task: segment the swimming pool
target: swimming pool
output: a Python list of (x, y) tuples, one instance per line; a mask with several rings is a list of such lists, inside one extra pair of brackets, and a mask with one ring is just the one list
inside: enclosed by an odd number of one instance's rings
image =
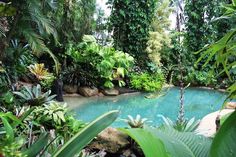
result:
[[(90, 98), (78, 97), (65, 97), (65, 101), (67, 102), (69, 107), (75, 112), (77, 118), (82, 120), (88, 122), (94, 119), (100, 115), (108, 111), (118, 109), (120, 110), (120, 115), (118, 119), (111, 125), (114, 127), (123, 127), (128, 125), (120, 119), (126, 119), (128, 114), (134, 117), (139, 114), (144, 118), (148, 118), (148, 120), (152, 121), (151, 125), (156, 126), (163, 122), (159, 115), (162, 115), (176, 121), (179, 105), (179, 88), (173, 87), (163, 96), (149, 99), (144, 97), (149, 94), (141, 93), (137, 93), (121, 95), (114, 97), (94, 97)], [(187, 119), (194, 117), (197, 119), (201, 119), (203, 117), (207, 114), (214, 111), (219, 110), (226, 96), (223, 92), (212, 90), (203, 89), (197, 88), (188, 88), (185, 92), (184, 96), (185, 108), (185, 115)]]

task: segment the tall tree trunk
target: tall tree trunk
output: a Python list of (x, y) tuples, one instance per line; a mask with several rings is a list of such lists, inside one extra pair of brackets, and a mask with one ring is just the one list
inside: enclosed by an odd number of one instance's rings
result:
[[(178, 60), (178, 68), (180, 71), (180, 95), (179, 104), (180, 102), (179, 107), (179, 111), (177, 119), (177, 123), (181, 125), (182, 124), (185, 122), (184, 113), (184, 90), (183, 75), (182, 59), (181, 54), (183, 49), (181, 43), (181, 39), (179, 35), (178, 40), (180, 47), (181, 45), (181, 50), (179, 51)], [(185, 20), (181, 18), (183, 10), (181, 6), (181, 3), (178, 1), (177, 9), (176, 14), (176, 28), (178, 32), (181, 32), (181, 28), (182, 22)]]

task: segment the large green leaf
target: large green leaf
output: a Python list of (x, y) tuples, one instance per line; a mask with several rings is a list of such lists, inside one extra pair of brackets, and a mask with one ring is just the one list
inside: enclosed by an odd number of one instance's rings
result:
[(107, 127), (118, 117), (119, 113), (119, 111), (115, 110), (113, 111), (111, 111), (99, 117), (84, 128), (79, 132), (71, 139), (65, 144), (63, 145), (61, 149), (60, 149), (55, 153), (54, 157), (72, 157), (83, 149), (95, 136)]
[(147, 127), (143, 128), (145, 129), (119, 129), (125, 133), (126, 133), (138, 143), (143, 151), (146, 157), (151, 157), (155, 156), (156, 157), (160, 156), (160, 157), (164, 156), (183, 157), (206, 157), (209, 155), (209, 151), (211, 143), (211, 140), (205, 137), (194, 134), (196, 133), (188, 132), (180, 132), (173, 129), (168, 128), (164, 129), (159, 129)]
[(181, 157), (195, 157), (195, 156), (192, 151), (186, 144), (179, 140), (170, 136), (169, 136), (163, 132), (157, 131), (153, 132), (153, 133), (162, 140), (165, 146), (165, 147), (170, 154), (170, 156)]
[(150, 132), (144, 129), (136, 128), (132, 129), (119, 129), (123, 132), (127, 134), (138, 143), (142, 150), (145, 156), (146, 157), (169, 157), (170, 154), (167, 151), (165, 147), (163, 142), (156, 136), (154, 135)]
[(210, 156), (213, 157), (235, 157), (236, 155), (236, 141), (236, 112), (233, 112), (222, 125), (219, 131), (216, 135), (213, 141), (210, 151)]
[(9, 142), (13, 142), (14, 140), (14, 133), (13, 129), (6, 118), (5, 117), (1, 117), (1, 119), (3, 123), (5, 131), (6, 131), (6, 135), (7, 139)]
[(173, 129), (167, 128), (165, 129), (164, 129), (161, 131), (170, 137), (171, 137), (182, 142), (183, 143), (191, 150), (195, 157), (207, 157), (209, 155), (209, 151), (211, 144), (211, 139), (205, 137), (200, 135), (196, 135), (195, 133), (191, 132), (180, 132)]
[(48, 133), (45, 133), (41, 135), (37, 141), (33, 144), (32, 144), (30, 148), (29, 148), (25, 151), (22, 153), (28, 157), (34, 157), (38, 155), (43, 149), (47, 144), (48, 142), (49, 137)]

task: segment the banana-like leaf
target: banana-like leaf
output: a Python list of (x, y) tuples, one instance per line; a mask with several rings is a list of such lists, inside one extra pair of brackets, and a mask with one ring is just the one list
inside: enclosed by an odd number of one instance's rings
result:
[(99, 117), (95, 120), (93, 121), (79, 132), (59, 149), (55, 154), (54, 157), (73, 157), (73, 156), (81, 151), (95, 136), (107, 127), (118, 117), (119, 113), (119, 111), (115, 110), (113, 111), (111, 111)]
[(196, 133), (190, 132), (180, 132), (173, 129), (167, 128), (165, 128), (161, 131), (170, 137), (172, 137), (172, 138), (182, 142), (183, 143), (191, 150), (195, 157), (208, 157), (209, 155), (209, 150), (211, 146), (212, 140), (203, 136), (199, 135), (194, 134)]
[(123, 132), (127, 134), (138, 143), (142, 150), (145, 156), (146, 157), (169, 157), (169, 154), (165, 148), (164, 143), (157, 137), (148, 131), (144, 129), (136, 128), (134, 129), (119, 129)]
[(210, 152), (210, 156), (213, 157), (224, 157), (222, 156), (229, 157), (235, 157), (236, 155), (236, 150), (235, 152), (236, 146), (236, 112), (233, 112), (226, 120), (221, 127), (219, 131), (216, 135), (211, 146)]
[(156, 136), (162, 140), (165, 146), (165, 147), (170, 154), (170, 156), (181, 157), (195, 157), (192, 150), (186, 144), (180, 140), (171, 136), (170, 136), (164, 132), (160, 131), (157, 131), (157, 129), (150, 128), (152, 129), (148, 129), (152, 134)]
[(26, 155), (28, 157), (34, 157), (38, 155), (43, 149), (47, 144), (49, 139), (49, 137), (48, 133), (44, 133), (44, 135), (43, 133), (35, 143), (31, 145), (31, 147), (27, 149), (27, 150), (23, 152), (23, 155)]
[(197, 135), (191, 132), (179, 132), (173, 129), (167, 128), (158, 129), (147, 127), (143, 128), (145, 129), (119, 129), (123, 132), (127, 134), (137, 142), (143, 151), (146, 157), (163, 157), (167, 156), (182, 157), (208, 157), (211, 144), (211, 140), (205, 137)]

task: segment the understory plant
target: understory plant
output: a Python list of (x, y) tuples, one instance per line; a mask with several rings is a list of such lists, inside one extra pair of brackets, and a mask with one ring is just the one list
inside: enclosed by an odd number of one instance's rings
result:
[(42, 93), (40, 85), (31, 87), (23, 87), (23, 90), (15, 93), (21, 101), (21, 105), (16, 108), (16, 113), (12, 110), (8, 112), (0, 112), (0, 156), (19, 157), (26, 157), (24, 156), (33, 157), (39, 155), (63, 157), (68, 155), (70, 156), (79, 155), (82, 149), (100, 132), (113, 122), (117, 117), (119, 113), (118, 111), (112, 111), (103, 115), (94, 121), (85, 125), (85, 123), (76, 119), (74, 115), (70, 112), (68, 110), (67, 106), (51, 100), (50, 92)]
[(144, 124), (148, 122), (149, 122), (147, 118), (143, 118), (138, 114), (135, 118), (130, 115), (129, 114), (127, 119), (124, 119), (125, 122), (132, 128), (143, 128)]
[(153, 73), (147, 72), (135, 73), (131, 73), (130, 78), (130, 83), (132, 88), (140, 90), (149, 92), (160, 91), (162, 88), (165, 82), (165, 79), (163, 73), (160, 71), (158, 71)]
[(52, 85), (54, 80), (55, 80), (55, 75), (54, 77), (53, 73), (48, 72), (48, 69), (46, 69), (44, 64), (42, 62), (41, 64), (35, 63), (36, 64), (32, 64), (28, 66), (28, 68), (31, 74), (33, 74), (36, 78), (37, 83), (39, 83), (46, 89), (50, 89)]
[(30, 49), (29, 44), (22, 43), (19, 39), (12, 39), (10, 42), (9, 47), (6, 49), (5, 58), (2, 62), (2, 63), (4, 66), (5, 72), (9, 75), (9, 79), (10, 79), (12, 83), (14, 83), (21, 78), (26, 76), (28, 70), (27, 67), (32, 64), (36, 61), (36, 57), (32, 54), (32, 50)]
[[(83, 66), (79, 66), (78, 71), (84, 71), (85, 67), (87, 71), (86, 72), (90, 74), (90, 77), (94, 78), (92, 79), (97, 79), (101, 82), (104, 87), (110, 88), (114, 87), (114, 81), (117, 81), (119, 86), (124, 86), (125, 84), (124, 79), (126, 75), (127, 75), (129, 70), (132, 66), (134, 61), (133, 57), (121, 51), (118, 51), (111, 47), (107, 46), (101, 46), (99, 45), (94, 37), (89, 35), (85, 35), (83, 38), (83, 42), (79, 44), (76, 45), (70, 44), (67, 49), (67, 55), (72, 59), (74, 63), (80, 65), (85, 65)], [(86, 77), (86, 75), (82, 76), (79, 77)]]
[[(43, 132), (43, 130), (33, 131), (29, 132), (28, 134), (24, 134), (24, 132), (15, 132), (20, 130), (16, 129), (19, 126), (23, 127), (25, 123), (25, 119), (30, 113), (26, 112), (25, 115), (20, 118), (13, 115), (9, 112), (5, 113), (0, 112), (0, 130), (1, 128), (0, 137), (0, 156), (15, 157), (33, 157), (38, 155), (42, 155), (58, 157), (71, 156), (79, 155), (83, 148), (100, 132), (112, 123), (117, 117), (119, 113), (118, 111), (111, 111), (104, 114), (93, 121), (81, 130), (75, 133), (72, 138), (71, 138), (64, 143), (59, 143), (55, 145), (58, 137), (49, 137), (52, 135), (47, 132)], [(38, 131), (42, 132), (40, 136)], [(28, 135), (29, 139), (25, 140)], [(49, 150), (52, 146), (54, 149)], [(34, 139), (32, 142), (32, 137)]]
[(165, 117), (161, 115), (162, 118), (164, 122), (163, 126), (166, 127), (174, 129), (181, 132), (192, 132), (196, 131), (196, 130), (200, 123), (200, 120), (195, 120), (195, 118), (191, 118), (190, 120), (185, 120), (185, 121), (181, 123), (177, 122), (179, 121), (175, 122), (170, 119), (171, 118)]
[(216, 86), (217, 79), (216, 78), (216, 74), (213, 70), (209, 70), (203, 69), (202, 71), (196, 70), (193, 68), (189, 68), (188, 71), (188, 73), (186, 77), (185, 76), (185, 81), (187, 82), (191, 82), (192, 85), (202, 85), (207, 86), (211, 85)]
[[(223, 68), (219, 73), (220, 75), (225, 74), (226, 74), (231, 83), (227, 89), (228, 94), (230, 95), (226, 98), (229, 99), (235, 99), (236, 97), (236, 84), (235, 80), (236, 76), (235, 73), (236, 59), (236, 55), (235, 46), (236, 42), (235, 38), (236, 34), (236, 28), (234, 24), (234, 28), (224, 35), (221, 39), (214, 43), (206, 46), (197, 52), (195, 53), (197, 54), (201, 53), (201, 54), (196, 63), (197, 64), (206, 58), (208, 59), (204, 62), (203, 67), (206, 67), (214, 57), (215, 61), (214, 62), (214, 69), (219, 69), (217, 68), (223, 67)], [(227, 19), (232, 22), (234, 21), (236, 12), (236, 1), (232, 0), (231, 4), (225, 4), (224, 6), (225, 12), (222, 17), (219, 17), (218, 20)]]
[(12, 92), (19, 97), (24, 100), (24, 102), (28, 104), (30, 106), (39, 106), (45, 103), (49, 103), (54, 97), (55, 99), (55, 95), (51, 95), (50, 96), (51, 92), (50, 90), (44, 93), (42, 90), (41, 86), (38, 84), (35, 86), (30, 87), (28, 86), (22, 86), (24, 87), (20, 90), (22, 91), (18, 91)]

